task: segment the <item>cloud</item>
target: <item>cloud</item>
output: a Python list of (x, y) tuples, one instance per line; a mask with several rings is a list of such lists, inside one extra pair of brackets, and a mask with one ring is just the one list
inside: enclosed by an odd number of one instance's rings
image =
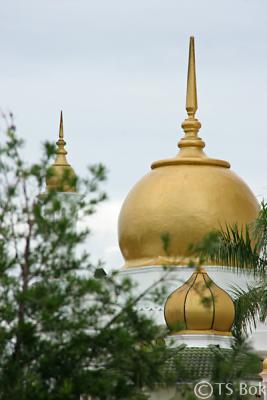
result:
[(113, 201), (109, 201), (99, 206), (97, 212), (93, 215), (89, 217), (85, 223), (91, 229), (91, 234), (88, 241), (88, 250), (92, 255), (92, 259), (95, 263), (99, 259), (103, 260), (105, 264), (105, 268), (107, 271), (120, 268), (123, 264), (123, 259), (121, 255), (117, 239), (117, 223), (122, 201)]

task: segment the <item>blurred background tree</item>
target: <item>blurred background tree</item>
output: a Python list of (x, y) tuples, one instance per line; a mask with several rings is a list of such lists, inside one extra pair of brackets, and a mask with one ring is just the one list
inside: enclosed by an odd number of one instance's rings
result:
[(101, 265), (92, 265), (84, 243), (88, 237), (87, 218), (96, 210), (96, 206), (107, 197), (101, 187), (106, 178), (106, 168), (101, 164), (89, 167), (89, 176), (85, 179), (63, 176), (62, 180), (75, 179), (79, 192), (75, 196), (54, 191), (44, 192), (46, 178), (51, 160), (55, 153), (55, 147), (49, 143), (44, 144), (42, 157), (39, 163), (28, 165), (22, 155), (23, 142), (17, 135), (11, 114), (6, 120), (6, 133), (2, 134), (0, 148), (0, 356), (0, 398), (12, 400), (77, 399), (84, 394), (94, 399), (146, 399), (144, 388), (151, 389), (157, 384), (165, 384), (167, 376), (163, 368), (166, 358), (164, 346), (156, 345), (154, 341), (161, 333), (154, 323), (136, 310), (137, 299), (133, 293), (133, 284), (127, 279), (118, 279), (116, 272), (106, 276)]

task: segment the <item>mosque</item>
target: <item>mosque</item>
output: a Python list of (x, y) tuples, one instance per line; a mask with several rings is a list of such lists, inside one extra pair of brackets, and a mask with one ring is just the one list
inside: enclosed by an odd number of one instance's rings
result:
[[(205, 143), (199, 135), (201, 124), (196, 117), (198, 105), (197, 96), (194, 38), (190, 38), (186, 102), (187, 117), (182, 124), (184, 135), (178, 143), (179, 151), (176, 156), (152, 162), (150, 171), (135, 185), (125, 199), (120, 212), (118, 224), (118, 236), (119, 244), (125, 263), (120, 270), (120, 275), (129, 277), (138, 284), (136, 290), (138, 294), (157, 284), (166, 284), (168, 293), (163, 304), (156, 304), (144, 298), (138, 305), (140, 312), (144, 312), (156, 321), (158, 325), (168, 327), (169, 335), (165, 342), (174, 350), (184, 344), (183, 356), (195, 366), (191, 376), (196, 379), (209, 378), (205, 363), (211, 345), (218, 346), (226, 352), (231, 351), (232, 337), (231, 330), (235, 315), (234, 303), (230, 295), (230, 286), (237, 285), (245, 288), (251, 278), (244, 274), (239, 275), (232, 269), (216, 265), (204, 265), (197, 269), (192, 266), (189, 249), (190, 244), (200, 242), (205, 235), (213, 230), (236, 224), (240, 228), (256, 219), (260, 208), (258, 201), (246, 183), (230, 169), (230, 162), (209, 157), (204, 151)], [(66, 159), (65, 142), (63, 136), (63, 124), (61, 115), (60, 131), (56, 161), (53, 165), (53, 176), (47, 178), (47, 189), (56, 188), (58, 180), (67, 169), (74, 177), (74, 172)], [(257, 329), (253, 332), (250, 339), (255, 350), (264, 361), (260, 380), (267, 383), (267, 325), (258, 323)], [(174, 387), (169, 391), (159, 391), (151, 395), (151, 399), (173, 399)], [(75, 192), (75, 187), (67, 186), (62, 191)], [(211, 305), (207, 307), (202, 300), (203, 296), (209, 300)], [(167, 281), (162, 282), (167, 273)]]

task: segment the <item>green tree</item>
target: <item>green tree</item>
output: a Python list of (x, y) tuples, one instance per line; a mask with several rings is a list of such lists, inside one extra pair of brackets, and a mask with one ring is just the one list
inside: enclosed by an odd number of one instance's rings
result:
[(203, 242), (193, 248), (194, 252), (200, 254), (201, 259), (217, 264), (229, 269), (238, 274), (246, 274), (248, 278), (251, 278), (252, 283), (248, 284), (246, 288), (242, 288), (239, 286), (232, 287), (232, 296), (235, 302), (236, 316), (233, 331), (236, 338), (239, 339), (243, 336), (247, 336), (249, 332), (255, 328), (257, 320), (265, 322), (267, 313), (267, 281), (266, 277), (267, 257), (267, 204), (263, 200), (258, 218), (249, 225), (240, 230), (236, 225), (223, 230), (212, 232), (204, 238)]
[[(22, 155), (23, 142), (18, 137), (12, 120), (6, 119), (7, 128), (0, 145), (0, 361), (0, 399), (20, 400), (78, 400), (83, 394), (94, 400), (147, 399), (145, 391), (165, 383), (168, 377), (163, 367), (167, 356), (164, 346), (155, 344), (155, 339), (162, 334), (154, 323), (136, 310), (136, 304), (140, 297), (136, 298), (133, 293), (133, 284), (127, 279), (118, 279), (116, 272), (106, 276), (101, 271), (101, 265), (93, 266), (85, 245), (89, 232), (83, 223), (95, 210), (97, 205), (107, 197), (101, 187), (107, 172), (102, 164), (89, 167), (89, 178), (77, 179), (78, 193), (74, 200), (72, 195), (53, 192), (43, 193), (48, 167), (55, 152), (54, 145), (44, 143), (42, 157), (39, 163), (28, 165)], [(150, 292), (142, 296), (159, 296)], [(64, 175), (63, 180), (70, 179)]]

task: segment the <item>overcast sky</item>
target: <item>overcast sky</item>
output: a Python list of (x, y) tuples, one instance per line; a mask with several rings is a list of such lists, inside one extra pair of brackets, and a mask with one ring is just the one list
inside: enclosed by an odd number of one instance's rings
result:
[(26, 157), (35, 162), (40, 151), (40, 143), (46, 140), (56, 140), (58, 132), (59, 114), (63, 108), (65, 132), (70, 161), (77, 173), (82, 174), (88, 164), (102, 161), (110, 171), (107, 187), (109, 201), (92, 220), (93, 236), (90, 246), (95, 257), (102, 257), (111, 265), (120, 266), (121, 260), (117, 245), (117, 216), (121, 203), (132, 186), (149, 170), (151, 161), (176, 154), (176, 144), (181, 134), (180, 124), (185, 118), (185, 93), (189, 35), (195, 35), (199, 106), (198, 117), (202, 124), (200, 135), (206, 142), (208, 155), (230, 161), (232, 167), (250, 186), (260, 199), (267, 191), (266, 155), (267, 149), (267, 0), (131, 0), (1, 0), (0, 19), (0, 106), (3, 111), (13, 110), (19, 133), (27, 140)]

